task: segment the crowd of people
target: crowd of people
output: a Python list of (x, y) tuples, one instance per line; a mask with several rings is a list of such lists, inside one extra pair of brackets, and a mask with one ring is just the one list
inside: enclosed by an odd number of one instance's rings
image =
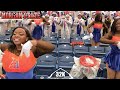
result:
[(120, 38), (119, 27), (119, 22), (120, 12), (118, 11), (47, 11), (43, 13), (42, 14), (40, 18), (41, 19), (32, 19), (6, 20), (0, 19), (0, 35), (4, 35), (6, 30), (8, 30), (12, 28), (14, 28), (10, 39), (11, 43), (10, 45), (2, 44), (0, 44), (0, 48), (2, 52), (3, 56), (2, 61), (3, 67), (6, 72), (6, 77), (9, 79), (32, 79), (33, 77), (33, 70), (35, 66), (36, 62), (36, 58), (44, 54), (49, 53), (53, 51), (55, 47), (54, 45), (48, 42), (41, 40), (42, 37), (50, 37), (52, 33), (53, 34), (60, 34), (62, 38), (66, 38), (70, 39), (71, 36), (79, 36), (83, 34), (87, 34), (90, 35), (91, 41), (91, 45), (94, 46), (99, 46), (100, 42), (107, 44), (113, 44), (109, 46), (112, 48), (108, 55), (104, 58), (107, 66), (108, 78), (114, 79), (115, 78), (120, 78), (119, 72), (120, 70), (119, 65), (119, 49), (120, 45), (119, 40), (120, 42), (119, 36)]

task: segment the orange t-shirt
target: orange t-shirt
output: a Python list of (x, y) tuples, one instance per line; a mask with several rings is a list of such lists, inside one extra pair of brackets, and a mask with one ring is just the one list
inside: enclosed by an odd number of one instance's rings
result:
[(3, 67), (6, 72), (27, 72), (28, 71), (35, 66), (36, 62), (36, 58), (34, 56), (32, 52), (30, 52), (30, 56), (28, 57), (26, 57), (24, 53), (22, 56), (18, 56), (14, 54), (7, 50), (3, 52), (5, 53), (4, 54), (2, 60)]

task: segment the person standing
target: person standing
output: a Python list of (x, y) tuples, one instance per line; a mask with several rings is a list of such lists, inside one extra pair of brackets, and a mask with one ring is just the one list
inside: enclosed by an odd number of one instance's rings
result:
[(105, 56), (104, 58), (103, 58), (106, 64), (107, 72), (107, 78), (110, 79), (120, 79), (120, 17), (119, 19), (115, 19), (113, 22), (112, 26), (111, 27), (111, 31), (110, 31), (105, 35), (102, 37), (101, 37), (100, 41), (101, 43), (110, 44), (111, 49), (110, 50)]

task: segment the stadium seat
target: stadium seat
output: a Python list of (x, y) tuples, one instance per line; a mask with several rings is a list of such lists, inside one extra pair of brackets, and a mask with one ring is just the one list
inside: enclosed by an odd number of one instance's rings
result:
[(58, 49), (56, 45), (55, 48), (50, 54), (56, 57), (58, 56)]
[(38, 75), (50, 75), (54, 70), (55, 72), (56, 66), (57, 58), (49, 54), (46, 54), (41, 56), (37, 59), (37, 63), (35, 68), (35, 72), (34, 73)]
[(109, 47), (105, 47), (105, 53), (109, 52), (111, 49), (110, 45)]
[(53, 44), (57, 45), (57, 38), (56, 38), (53, 36), (49, 37), (43, 37), (43, 40), (49, 41)]
[(85, 39), (87, 40), (83, 40), (86, 47), (87, 46), (91, 46), (91, 40), (89, 39)]
[(98, 69), (97, 77), (102, 77), (106, 78), (107, 77), (106, 74), (106, 70), (105, 72), (106, 66), (106, 64), (102, 63), (100, 65), (99, 71)]
[(90, 48), (89, 46), (89, 51), (91, 54), (93, 56), (97, 58), (103, 58), (105, 54), (104, 51), (104, 47), (96, 46), (91, 46)]
[(59, 57), (63, 55), (69, 55), (73, 56), (73, 53), (72, 46), (71, 46), (67, 44), (61, 44), (63, 45), (59, 45), (58, 48), (58, 55)]
[(90, 55), (89, 50), (90, 49), (86, 46), (82, 46), (79, 45), (75, 46), (74, 47), (74, 56), (79, 57), (83, 55)]
[(70, 39), (64, 38), (59, 38), (58, 43), (59, 45), (64, 44), (69, 44), (70, 46)]
[(80, 36), (76, 37), (75, 37), (71, 39), (71, 42), (76, 42), (83, 41)]
[(104, 67), (102, 77), (107, 78), (107, 69), (105, 68)]
[(7, 35), (4, 37), (4, 41), (9, 43), (10, 41), (10, 39), (11, 35)]
[(0, 41), (4, 41), (5, 35), (0, 35)]
[(48, 79), (48, 75), (37, 75), (36, 74), (35, 79)]
[(51, 33), (51, 35), (49, 36), (57, 38), (57, 33)]
[(109, 45), (110, 44), (106, 44), (100, 43), (100, 46), (103, 47), (108, 47)]
[(11, 35), (12, 34), (12, 30), (6, 30), (5, 35)]
[(63, 56), (58, 58), (58, 68), (61, 68), (69, 72), (70, 72), (71, 69), (74, 63), (74, 58), (72, 56), (68, 55), (63, 55)]

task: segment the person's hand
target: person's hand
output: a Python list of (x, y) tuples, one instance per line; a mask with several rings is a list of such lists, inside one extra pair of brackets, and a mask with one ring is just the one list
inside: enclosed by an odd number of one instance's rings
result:
[(93, 34), (91, 32), (90, 34), (90, 38), (92, 39), (93, 38)]
[(29, 57), (30, 53), (30, 49), (32, 48), (33, 44), (32, 45), (31, 41), (27, 41), (25, 44), (21, 44), (22, 48), (20, 55), (21, 57), (23, 54), (23, 53), (27, 56), (25, 57)]

